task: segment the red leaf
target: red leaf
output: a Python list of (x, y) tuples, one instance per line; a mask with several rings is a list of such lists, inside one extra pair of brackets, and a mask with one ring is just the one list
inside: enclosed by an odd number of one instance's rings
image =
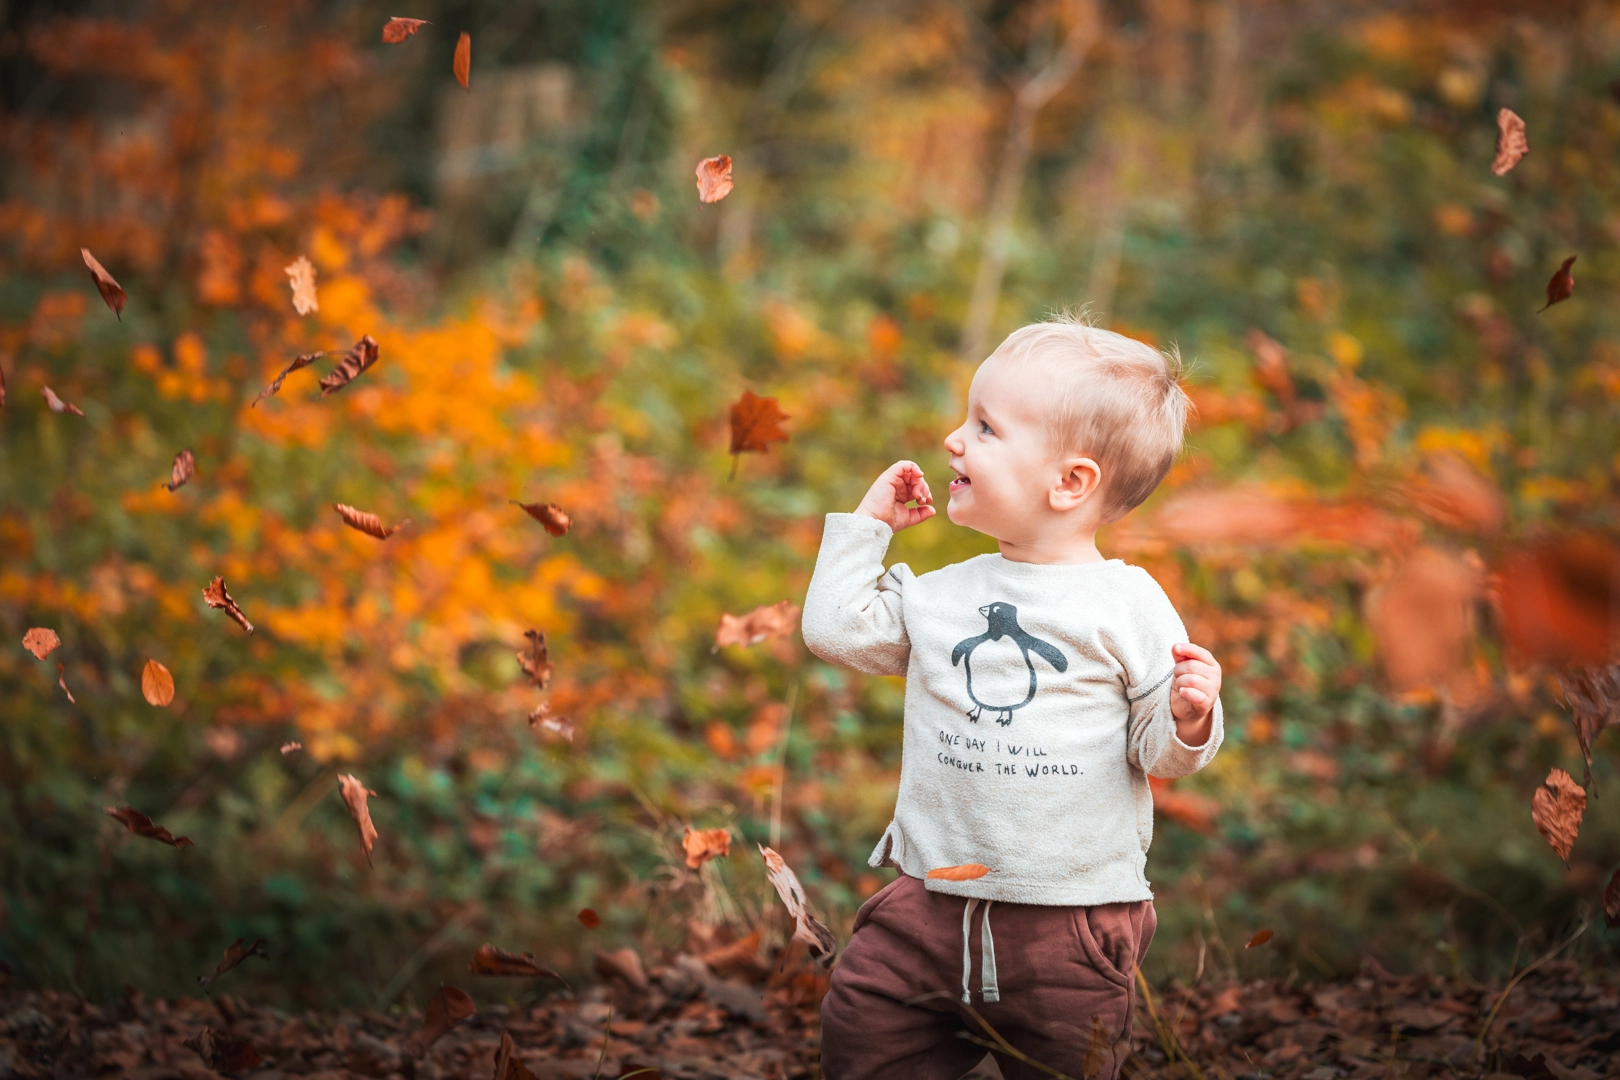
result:
[(58, 635), (52, 629), (36, 627), (27, 631), (22, 641), (23, 646), (37, 658), (42, 660), (62, 644)]
[(129, 830), (137, 835), (164, 843), (177, 848), (193, 846), (193, 842), (187, 836), (175, 837), (165, 828), (157, 825), (146, 815), (129, 807), (105, 807), (103, 812), (124, 824)]
[(453, 65), (453, 71), (457, 80), (464, 89), (470, 90), (469, 82), (470, 74), (470, 35), (465, 32), (461, 32), (454, 52)]
[(1563, 261), (1559, 268), (1549, 280), (1546, 290), (1547, 300), (1542, 309), (1538, 309), (1537, 315), (1551, 306), (1570, 298), (1574, 289), (1574, 280), (1570, 269), (1579, 256), (1570, 256)]
[(722, 199), (733, 190), (733, 182), (731, 174), (732, 160), (727, 154), (701, 160), (696, 167), (696, 181), (701, 202), (706, 204), (716, 202)]
[(1271, 940), (1274, 936), (1273, 930), (1267, 929), (1261, 929), (1253, 935), (1245, 947), (1249, 949), (1256, 948), (1262, 946)]
[(584, 908), (578, 914), (578, 919), (585, 928), (590, 929), (597, 929), (601, 924), (601, 920), (598, 914), (592, 908)]
[(204, 599), (210, 607), (223, 610), (249, 634), (254, 633), (254, 627), (230, 595), (222, 577), (216, 576), (203, 591)]
[(736, 469), (735, 458), (742, 452), (767, 452), (770, 443), (788, 441), (788, 435), (780, 426), (789, 416), (781, 412), (776, 398), (757, 396), (745, 389), (743, 396), (730, 407), (730, 427), (731, 431), (730, 452), (734, 457), (733, 477)]
[(1595, 533), (1570, 533), (1546, 539), (1529, 547), (1508, 553), (1493, 573), (1493, 594), (1509, 650), (1525, 661), (1538, 661), (1558, 666), (1599, 666), (1608, 663), (1612, 628), (1619, 612), (1620, 549)]
[(400, 43), (415, 34), (423, 25), (431, 25), (428, 21), (419, 19), (400, 17), (391, 17), (382, 29), (382, 42), (391, 44)]
[(127, 296), (124, 290), (91, 253), (85, 248), (81, 248), (81, 255), (92, 276), (93, 281), (105, 302), (121, 322), (121, 312), (127, 301)]

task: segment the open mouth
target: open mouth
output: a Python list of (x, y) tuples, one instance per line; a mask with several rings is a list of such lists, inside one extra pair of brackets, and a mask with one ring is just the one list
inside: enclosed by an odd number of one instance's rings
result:
[(955, 492), (964, 490), (971, 486), (971, 480), (966, 476), (959, 473), (948, 485), (949, 492)]

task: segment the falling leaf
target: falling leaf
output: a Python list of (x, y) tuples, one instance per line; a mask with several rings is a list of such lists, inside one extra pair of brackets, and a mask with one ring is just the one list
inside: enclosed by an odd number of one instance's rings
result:
[(1592, 745), (1601, 732), (1610, 726), (1620, 726), (1620, 664), (1581, 668), (1559, 673), (1558, 679), (1571, 715), (1586, 768), (1585, 785), (1591, 786)]
[(205, 601), (210, 607), (223, 610), (249, 634), (254, 633), (254, 627), (230, 595), (222, 577), (216, 576), (203, 591)]
[(208, 1067), (218, 1073), (234, 1073), (253, 1068), (262, 1062), (261, 1056), (248, 1039), (223, 1032), (217, 1032), (207, 1025), (196, 1035), (183, 1041), (182, 1045), (194, 1050)]
[(634, 948), (628, 946), (609, 952), (595, 952), (594, 966), (597, 973), (604, 978), (618, 978), (634, 989), (644, 991), (649, 988), (649, 981), (640, 957)]
[(715, 649), (729, 645), (749, 646), (770, 639), (790, 636), (796, 628), (801, 608), (784, 599), (774, 605), (762, 606), (743, 616), (722, 615), (715, 639)]
[(1620, 868), (1616, 868), (1605, 889), (1602, 900), (1606, 927), (1612, 929), (1620, 928)]
[(1087, 1046), (1082, 1068), (1082, 1080), (1100, 1080), (1108, 1063), (1113, 1041), (1109, 1030), (1100, 1017), (1094, 1014), (1091, 1019)]
[(42, 386), (42, 393), (50, 410), (58, 414), (66, 413), (82, 417), (86, 414), (74, 403), (65, 401), (61, 398), (48, 386)]
[(160, 707), (167, 706), (173, 700), (175, 689), (173, 677), (164, 665), (153, 659), (149, 659), (143, 668), (141, 682), (143, 696), (149, 704)]
[(548, 736), (570, 743), (574, 740), (575, 728), (567, 716), (550, 716), (550, 705), (543, 702), (529, 714), (529, 724), (532, 729), (536, 729)]
[(0, 407), (4, 406), (6, 398), (6, 382), (3, 368), (0, 368)]
[(165, 485), (171, 493), (188, 482), (195, 475), (195, 459), (190, 449), (183, 449), (175, 457), (171, 467), (171, 477), (169, 482)]
[(1385, 674), (1395, 690), (1404, 691), (1440, 684), (1464, 665), (1475, 630), (1475, 608), (1485, 591), (1484, 566), (1478, 559), (1434, 547), (1420, 545), (1401, 559), (1387, 579), (1366, 593), (1366, 621), (1377, 645)]
[(428, 21), (419, 19), (400, 17), (391, 17), (382, 29), (382, 42), (392, 44), (401, 43), (414, 34), (424, 25), (431, 25)]
[(1499, 132), (1491, 170), (1498, 178), (1510, 171), (1529, 151), (1525, 122), (1513, 111), (1504, 107), (1499, 110), (1497, 117)]
[(562, 509), (554, 504), (530, 504), (512, 500), (514, 504), (519, 506), (533, 518), (542, 524), (548, 533), (554, 536), (564, 535), (571, 526), (571, 519)]
[(81, 248), (81, 255), (90, 272), (98, 290), (108, 306), (121, 321), (121, 312), (127, 300), (127, 296), (124, 290), (93, 255), (85, 248)]
[(980, 864), (970, 863), (936, 868), (928, 871), (927, 878), (933, 880), (956, 881), (966, 881), (979, 879), (987, 875), (990, 871), (988, 867)]
[(695, 870), (710, 859), (728, 857), (730, 848), (731, 836), (728, 829), (724, 828), (693, 830), (688, 826), (682, 840), (686, 865)]
[(524, 633), (529, 645), (515, 654), (522, 670), (534, 686), (544, 690), (548, 684), (554, 669), (549, 659), (549, 652), (545, 633), (530, 628)]
[(255, 956), (269, 960), (263, 939), (257, 939), (249, 946), (244, 946), (245, 939), (239, 938), (224, 950), (222, 958), (210, 974), (197, 977), (197, 984), (205, 988), (224, 974), (235, 968), (248, 958)]
[(503, 1030), (500, 1045), (495, 1054), (495, 1068), (493, 1080), (535, 1080), (534, 1074), (516, 1057), (516, 1045), (510, 1034)]
[(733, 182), (731, 174), (732, 160), (727, 154), (701, 160), (696, 167), (696, 180), (700, 201), (705, 204), (717, 202), (733, 191)]
[(1269, 929), (1262, 929), (1255, 933), (1244, 948), (1250, 949), (1259, 947), (1264, 945), (1274, 937), (1273, 931)]
[(337, 392), (376, 363), (380, 357), (380, 346), (370, 335), (366, 333), (344, 357), (337, 367), (319, 381), (322, 397)]
[(1494, 570), (1491, 595), (1499, 615), (1507, 646), (1520, 663), (1541, 662), (1560, 667), (1600, 667), (1610, 662), (1612, 626), (1620, 625), (1620, 549), (1607, 536), (1590, 531), (1559, 534), (1507, 554)]
[[(306, 315), (319, 309), (315, 285), (316, 269), (306, 256), (301, 255), (283, 270), (287, 274), (292, 292), (292, 302), (296, 312), (300, 315)], [(387, 32), (385, 27), (385, 41)]]
[(782, 413), (775, 398), (757, 396), (745, 389), (743, 396), (729, 408), (731, 436), (729, 453), (734, 457), (731, 477), (735, 477), (740, 454), (744, 452), (767, 452), (770, 443), (788, 441), (788, 435), (781, 429), (781, 422), (789, 418), (787, 414)]
[(349, 527), (378, 539), (385, 540), (410, 523), (409, 518), (394, 527), (384, 527), (378, 515), (360, 511), (349, 505), (339, 503), (332, 506)]
[(584, 908), (578, 914), (578, 918), (580, 922), (585, 928), (594, 930), (601, 925), (601, 920), (599, 915), (591, 908)]
[(250, 407), (256, 407), (257, 403), (267, 397), (273, 396), (278, 393), (286, 377), (296, 371), (313, 364), (315, 360), (330, 354), (327, 350), (314, 353), (299, 355), (280, 371), (271, 383), (261, 390), (252, 403)]
[(1246, 342), (1255, 359), (1253, 374), (1256, 382), (1269, 391), (1286, 407), (1295, 402), (1296, 390), (1287, 366), (1287, 353), (1282, 345), (1259, 329), (1251, 329), (1246, 336)]
[(406, 1047), (415, 1058), (422, 1058), (433, 1044), (447, 1032), (476, 1012), (476, 1007), (470, 995), (454, 986), (442, 985), (425, 1010), (423, 1027), (406, 1040)]
[(175, 837), (167, 829), (157, 825), (146, 815), (130, 807), (104, 807), (104, 812), (122, 823), (132, 832), (139, 836), (159, 841), (176, 848), (193, 846), (193, 842), (187, 837)]
[(63, 664), (58, 663), (59, 675), (58, 685), (64, 692), (71, 703), (76, 705), (76, 699), (65, 683), (65, 669)]
[(794, 872), (774, 849), (761, 845), (759, 849), (767, 865), (768, 878), (795, 921), (794, 938), (805, 943), (813, 957), (822, 962), (830, 961), (836, 949), (836, 940), (829, 928), (809, 912), (804, 892)]
[(377, 797), (377, 793), (368, 789), (353, 775), (339, 774), (338, 779), (341, 796), (356, 824), (362, 848), (369, 865), (374, 844), (378, 837), (369, 812), (367, 797)]
[(477, 950), (467, 968), (475, 974), (489, 976), (508, 976), (538, 978), (554, 978), (561, 981), (562, 977), (552, 970), (539, 966), (532, 953), (519, 954), (503, 950), (486, 943)]
[(470, 74), (471, 51), (470, 36), (467, 32), (461, 32), (455, 49), (453, 61), (453, 71), (457, 80), (464, 89), (470, 90), (469, 82)]
[(48, 628), (36, 627), (27, 631), (22, 640), (23, 647), (37, 658), (42, 660), (62, 644), (56, 632)]
[(302, 743), (298, 741), (286, 741), (280, 748), (281, 755), (284, 756), (303, 749)]
[(1567, 866), (1569, 853), (1577, 837), (1587, 800), (1586, 793), (1567, 772), (1554, 767), (1532, 797), (1532, 820), (1539, 831)]
[(1572, 295), (1575, 283), (1570, 269), (1578, 257), (1570, 256), (1563, 261), (1559, 268), (1549, 280), (1546, 289), (1547, 300), (1542, 309), (1538, 309), (1537, 315), (1551, 306), (1568, 299)]
[(1484, 476), (1471, 464), (1455, 453), (1433, 455), (1425, 464), (1425, 472), (1408, 486), (1406, 496), (1418, 511), (1444, 527), (1460, 531), (1489, 535), (1499, 532), (1505, 513), (1505, 501), (1499, 487)]

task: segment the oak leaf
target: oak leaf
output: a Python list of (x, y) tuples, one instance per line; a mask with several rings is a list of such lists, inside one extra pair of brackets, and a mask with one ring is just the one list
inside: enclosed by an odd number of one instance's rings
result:
[(385, 540), (411, 522), (408, 519), (393, 527), (385, 527), (377, 515), (361, 511), (349, 505), (339, 503), (332, 506), (348, 527), (378, 539)]
[[(306, 315), (319, 309), (315, 281), (316, 269), (306, 256), (300, 255), (295, 261), (283, 269), (287, 275), (292, 293), (292, 302), (296, 312), (300, 315)], [(385, 27), (385, 41), (387, 31)]]
[(1539, 831), (1567, 866), (1569, 853), (1577, 837), (1587, 800), (1586, 793), (1566, 771), (1554, 767), (1532, 797), (1532, 820)]
[(769, 639), (790, 636), (796, 628), (801, 608), (790, 601), (784, 600), (772, 605), (762, 606), (742, 616), (722, 614), (714, 645), (716, 649), (729, 645), (750, 646)]
[(971, 863), (936, 868), (928, 871), (927, 878), (932, 880), (959, 881), (976, 880), (985, 876), (990, 872), (989, 868), (981, 864)]
[(63, 664), (58, 663), (59, 675), (58, 685), (64, 692), (71, 703), (76, 705), (76, 700), (70, 689), (65, 685), (65, 669)]
[(1260, 930), (1254, 934), (1245, 946), (1246, 950), (1262, 946), (1274, 938), (1274, 932), (1268, 928)]
[(391, 17), (382, 29), (382, 42), (391, 44), (400, 43), (416, 33), (423, 25), (432, 25), (426, 20), (402, 17)]
[(165, 486), (171, 493), (187, 483), (195, 474), (195, 457), (189, 449), (184, 449), (175, 455), (171, 468), (171, 477)]
[(83, 417), (84, 413), (76, 404), (63, 400), (48, 386), (42, 386), (42, 393), (49, 409), (53, 412), (59, 414), (66, 413)]
[(47, 628), (35, 627), (26, 632), (22, 641), (23, 646), (38, 659), (43, 659), (61, 645), (61, 640), (54, 630)]
[(202, 1030), (190, 1038), (183, 1040), (182, 1044), (196, 1052), (206, 1065), (215, 1072), (229, 1074), (253, 1068), (262, 1062), (262, 1057), (248, 1039), (225, 1032), (217, 1032), (205, 1025)]
[(503, 1031), (500, 1045), (495, 1054), (495, 1068), (493, 1080), (535, 1080), (534, 1074), (516, 1057), (516, 1045), (509, 1032)]
[(340, 390), (376, 363), (380, 357), (380, 346), (370, 335), (366, 334), (344, 356), (340, 363), (329, 374), (318, 381), (322, 398)]
[(230, 595), (222, 577), (216, 576), (203, 591), (205, 601), (210, 607), (223, 610), (249, 634), (254, 633), (254, 627)]
[(561, 536), (567, 533), (572, 524), (571, 519), (562, 509), (554, 504), (528, 503), (512, 500), (514, 504), (519, 506), (534, 519), (542, 524), (548, 533), (553, 536)]
[[(529, 645), (526, 648), (518, 651), (515, 655), (522, 670), (534, 686), (542, 690), (546, 688), (553, 673), (554, 666), (549, 660), (549, 651), (545, 633), (530, 628), (524, 633)], [(531, 714), (531, 724), (536, 719)]]
[(1591, 786), (1592, 744), (1607, 727), (1620, 727), (1620, 663), (1604, 666), (1583, 667), (1559, 673), (1558, 679), (1576, 731), (1578, 743), (1585, 762), (1585, 786)]
[(315, 353), (299, 355), (286, 365), (265, 388), (261, 390), (249, 407), (256, 407), (259, 401), (278, 393), (285, 379), (292, 373), (310, 365), (316, 360), (328, 355), (330, 351), (320, 351)]
[(285, 757), (290, 754), (303, 749), (302, 743), (296, 740), (292, 740), (283, 743), (280, 749), (280, 754)]
[(1497, 121), (1499, 131), (1491, 170), (1498, 178), (1510, 171), (1529, 151), (1525, 122), (1513, 111), (1505, 107), (1498, 110)]
[(583, 926), (588, 929), (597, 929), (601, 924), (601, 920), (599, 915), (591, 908), (584, 908), (578, 914), (578, 919)]
[(478, 949), (467, 967), (474, 974), (489, 976), (507, 976), (537, 978), (553, 978), (563, 981), (559, 974), (538, 964), (532, 953), (513, 953), (486, 943)]
[(127, 296), (124, 290), (93, 255), (85, 248), (81, 248), (81, 255), (101, 296), (109, 307), (121, 321), (121, 312), (127, 301)]
[(1620, 868), (1617, 868), (1612, 875), (1604, 891), (1602, 898), (1602, 904), (1606, 927), (1612, 929), (1620, 928)]
[(780, 411), (777, 399), (770, 397), (760, 397), (745, 389), (743, 396), (729, 408), (731, 438), (729, 452), (733, 457), (732, 478), (735, 477), (740, 454), (746, 452), (766, 453), (771, 442), (788, 442), (788, 435), (782, 430), (781, 423), (790, 417)]
[(458, 39), (453, 58), (453, 72), (457, 80), (464, 89), (471, 90), (469, 85), (471, 56), (470, 35), (466, 32), (462, 32)]
[(104, 812), (124, 824), (129, 830), (137, 835), (164, 843), (177, 848), (194, 846), (192, 841), (186, 836), (175, 837), (165, 828), (157, 825), (146, 815), (130, 807), (104, 807)]
[(1575, 283), (1570, 269), (1579, 256), (1570, 256), (1563, 261), (1559, 268), (1549, 280), (1546, 289), (1547, 300), (1542, 309), (1538, 309), (1537, 315), (1553, 305), (1572, 297)]
[(354, 775), (340, 774), (338, 778), (340, 795), (355, 821), (363, 851), (370, 866), (372, 852), (378, 833), (371, 819), (367, 798), (377, 796), (377, 792), (367, 789)]
[(476, 1012), (476, 1007), (470, 995), (454, 986), (442, 985), (425, 1010), (423, 1027), (406, 1040), (406, 1048), (415, 1058), (422, 1058), (430, 1047), (443, 1035)]
[(802, 886), (793, 871), (774, 849), (760, 845), (759, 849), (766, 863), (768, 878), (795, 921), (794, 938), (804, 942), (813, 958), (824, 964), (830, 961), (836, 949), (836, 940), (828, 927), (810, 913)]
[(141, 679), (142, 692), (145, 699), (151, 705), (160, 707), (169, 705), (174, 696), (175, 687), (172, 675), (164, 665), (154, 659), (149, 659), (143, 669)]
[(720, 828), (697, 830), (687, 827), (682, 842), (686, 864), (689, 868), (696, 869), (711, 859), (729, 857), (731, 838), (728, 828)]
[(725, 154), (700, 160), (696, 168), (696, 182), (701, 202), (707, 204), (714, 203), (726, 197), (733, 189), (733, 180), (731, 175), (732, 163), (731, 157)]
[(263, 939), (257, 939), (250, 945), (244, 946), (245, 938), (238, 938), (225, 949), (221, 959), (210, 974), (197, 977), (197, 984), (205, 988), (226, 973), (237, 967), (248, 958), (255, 956), (269, 960)]

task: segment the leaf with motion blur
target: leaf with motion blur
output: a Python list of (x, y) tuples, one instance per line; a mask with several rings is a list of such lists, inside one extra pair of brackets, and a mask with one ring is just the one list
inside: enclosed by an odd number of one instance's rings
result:
[(1575, 283), (1570, 269), (1579, 256), (1570, 256), (1563, 261), (1559, 268), (1549, 280), (1546, 289), (1547, 300), (1542, 309), (1538, 309), (1537, 315), (1555, 304), (1568, 299), (1572, 296)]
[(542, 702), (529, 715), (529, 725), (532, 729), (540, 731), (544, 736), (572, 744), (575, 736), (575, 729), (570, 719), (565, 716), (550, 716), (550, 704)]
[(284, 742), (280, 748), (280, 755), (285, 756), (303, 749), (302, 743), (294, 740)]
[(0, 407), (5, 406), (6, 396), (6, 382), (3, 367), (0, 367)]
[(534, 519), (542, 524), (547, 532), (553, 536), (563, 536), (571, 526), (571, 519), (562, 509), (554, 504), (525, 503), (512, 499), (514, 504), (519, 506)]
[(828, 927), (810, 913), (802, 886), (793, 871), (774, 849), (760, 845), (759, 849), (766, 863), (768, 878), (795, 921), (794, 938), (806, 944), (813, 958), (822, 963), (829, 962), (836, 950), (836, 940)]
[(1259, 329), (1250, 329), (1246, 336), (1246, 342), (1255, 359), (1253, 371), (1254, 380), (1274, 395), (1285, 408), (1293, 404), (1296, 397), (1296, 390), (1287, 366), (1287, 353), (1282, 345)]
[(392, 44), (401, 43), (414, 34), (424, 25), (431, 25), (427, 20), (402, 17), (391, 17), (382, 29), (382, 42)]
[(979, 879), (987, 875), (990, 871), (988, 867), (981, 864), (970, 863), (932, 869), (928, 871), (927, 878), (933, 880), (956, 881), (966, 881)]
[(175, 457), (171, 467), (171, 478), (165, 486), (171, 493), (187, 483), (195, 474), (195, 457), (189, 449), (183, 449)]
[(83, 417), (84, 413), (76, 404), (63, 400), (48, 386), (43, 386), (42, 392), (48, 407), (53, 412), (59, 414), (65, 413)]
[(164, 665), (153, 659), (149, 659), (143, 668), (141, 682), (143, 696), (149, 704), (159, 707), (167, 706), (173, 700), (175, 689), (173, 677)]
[(222, 577), (216, 576), (203, 591), (205, 601), (210, 607), (223, 610), (249, 634), (254, 633), (254, 627), (230, 595)]
[(1155, 812), (1193, 831), (1208, 834), (1213, 833), (1221, 808), (1219, 802), (1193, 792), (1173, 790), (1173, 780), (1150, 776), (1148, 778)]
[(23, 646), (38, 659), (42, 660), (61, 645), (61, 640), (54, 630), (47, 628), (35, 627), (26, 632), (22, 641)]
[(686, 864), (689, 868), (696, 869), (711, 859), (729, 856), (731, 837), (728, 829), (724, 828), (693, 830), (688, 826), (682, 840)]
[(292, 295), (292, 302), (296, 312), (300, 315), (306, 315), (318, 309), (318, 304), (315, 281), (316, 273), (315, 268), (306, 256), (300, 255), (295, 261), (283, 269), (289, 279)]
[(1592, 745), (1601, 732), (1611, 726), (1620, 727), (1620, 663), (1603, 666), (1582, 667), (1559, 673), (1558, 679), (1576, 731), (1578, 743), (1585, 762), (1585, 786), (1591, 786)]
[(253, 1068), (262, 1062), (261, 1056), (248, 1039), (225, 1032), (218, 1032), (206, 1025), (196, 1035), (183, 1041), (183, 1045), (193, 1050), (210, 1069), (218, 1073), (231, 1074)]
[(700, 160), (696, 168), (696, 182), (701, 202), (707, 204), (719, 201), (733, 190), (732, 167), (732, 159), (725, 154)]
[(1612, 929), (1620, 928), (1620, 868), (1617, 868), (1612, 875), (1604, 891), (1602, 898), (1602, 904), (1606, 927)]
[(406, 1040), (406, 1047), (414, 1057), (421, 1058), (436, 1041), (452, 1028), (475, 1013), (477, 1008), (469, 994), (453, 986), (442, 985), (425, 1010), (423, 1027)]
[(85, 248), (81, 248), (81, 255), (101, 296), (109, 307), (121, 321), (121, 312), (127, 302), (127, 296), (124, 290), (93, 255)]
[(1505, 515), (1505, 501), (1499, 488), (1462, 457), (1451, 453), (1433, 455), (1426, 461), (1424, 472), (1407, 487), (1407, 497), (1417, 510), (1440, 525), (1459, 531), (1489, 535), (1498, 532)]
[(555, 668), (549, 660), (549, 651), (545, 633), (530, 628), (524, 633), (529, 645), (515, 654), (522, 670), (534, 686), (542, 690), (546, 688)]
[(1100, 1080), (1109, 1061), (1113, 1040), (1109, 1029), (1099, 1016), (1093, 1014), (1091, 1021), (1086, 1051), (1081, 1071), (1083, 1080)]
[(1499, 177), (1510, 171), (1529, 151), (1525, 122), (1510, 109), (1503, 107), (1498, 111), (1497, 122), (1499, 130), (1491, 172)]
[(221, 976), (235, 968), (248, 958), (255, 956), (269, 960), (263, 939), (257, 939), (249, 946), (244, 946), (245, 938), (238, 938), (225, 949), (221, 959), (210, 974), (197, 977), (197, 984), (205, 988)]
[(503, 1030), (500, 1045), (495, 1054), (495, 1068), (493, 1080), (535, 1080), (534, 1074), (516, 1057), (516, 1045), (509, 1032)]
[(59, 675), (58, 684), (72, 704), (76, 704), (76, 700), (70, 689), (65, 685), (65, 669), (63, 664), (58, 663)]
[(1577, 837), (1587, 800), (1586, 793), (1566, 771), (1554, 767), (1532, 797), (1532, 820), (1539, 831), (1567, 866), (1569, 853)]
[(408, 519), (393, 527), (385, 527), (377, 515), (361, 511), (349, 505), (339, 503), (332, 506), (349, 527), (378, 539), (385, 540), (411, 522)]
[(1261, 929), (1253, 935), (1245, 947), (1247, 949), (1253, 949), (1264, 945), (1274, 937), (1273, 931), (1269, 929)]
[(260, 391), (249, 407), (256, 407), (259, 401), (278, 393), (286, 377), (296, 371), (313, 364), (315, 360), (330, 354), (328, 350), (313, 353), (300, 355), (296, 357), (276, 375), (273, 381)]
[(175, 837), (165, 828), (157, 825), (146, 815), (130, 807), (105, 807), (104, 812), (122, 823), (132, 832), (139, 836), (164, 843), (176, 848), (194, 846), (192, 841), (187, 837)]
[(465, 89), (470, 90), (469, 82), (470, 74), (470, 35), (466, 32), (462, 32), (458, 39), (453, 58), (453, 72), (460, 85)]
[(371, 861), (371, 855), (378, 833), (371, 819), (367, 798), (377, 796), (377, 792), (367, 789), (354, 775), (340, 774), (338, 778), (340, 794), (356, 824), (362, 848), (369, 865)]
[(769, 639), (790, 636), (796, 628), (801, 608), (784, 599), (773, 605), (762, 606), (742, 616), (722, 614), (715, 640), (715, 649), (729, 645), (750, 646)]
[(341, 362), (326, 376), (320, 379), (321, 396), (325, 397), (342, 389), (354, 379), (374, 365), (380, 357), (380, 346), (370, 335), (366, 334), (344, 356)]
[(789, 441), (780, 424), (789, 417), (780, 410), (777, 399), (770, 397), (760, 397), (745, 389), (743, 396), (730, 407), (730, 453), (734, 458), (731, 476), (735, 477), (739, 455), (745, 452), (766, 453), (770, 443)]
[(578, 914), (578, 918), (581, 924), (587, 929), (597, 929), (601, 924), (601, 920), (599, 915), (591, 908), (583, 908)]
[(1519, 662), (1541, 662), (1557, 667), (1591, 667), (1608, 665), (1611, 655), (1613, 627), (1620, 623), (1620, 548), (1603, 533), (1582, 531), (1555, 534), (1521, 549), (1509, 551), (1493, 569), (1493, 595), (1506, 645)]
[(489, 976), (504, 976), (538, 978), (553, 978), (563, 981), (560, 975), (552, 970), (539, 966), (532, 953), (513, 953), (485, 943), (476, 952), (468, 967), (475, 974)]
[(1365, 618), (1375, 640), (1385, 675), (1395, 690), (1404, 692), (1441, 684), (1464, 666), (1475, 631), (1475, 607), (1485, 591), (1485, 568), (1477, 556), (1461, 555), (1435, 546), (1418, 546), (1398, 562), (1385, 580), (1367, 592)]

